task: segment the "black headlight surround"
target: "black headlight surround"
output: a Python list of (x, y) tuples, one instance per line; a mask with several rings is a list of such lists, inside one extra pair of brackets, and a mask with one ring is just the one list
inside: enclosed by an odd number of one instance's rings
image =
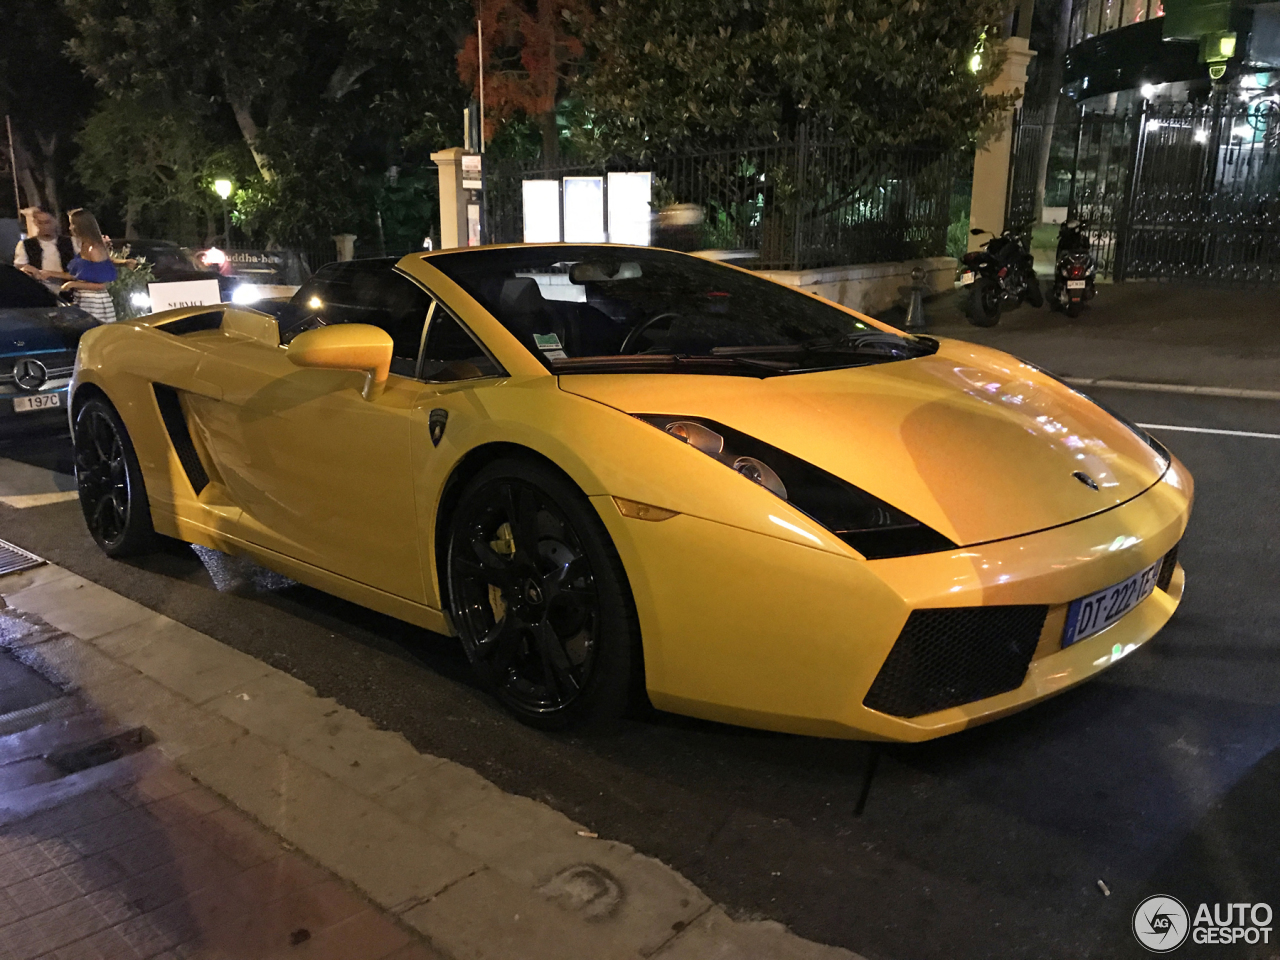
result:
[(638, 418), (664, 431), (669, 424), (681, 421), (697, 423), (721, 435), (726, 443), (720, 454), (713, 457), (731, 469), (735, 460), (742, 456), (756, 458), (771, 467), (785, 484), (788, 502), (870, 560), (918, 555), (959, 549), (956, 543), (895, 507), (838, 477), (785, 451), (712, 420), (685, 416), (636, 414)]

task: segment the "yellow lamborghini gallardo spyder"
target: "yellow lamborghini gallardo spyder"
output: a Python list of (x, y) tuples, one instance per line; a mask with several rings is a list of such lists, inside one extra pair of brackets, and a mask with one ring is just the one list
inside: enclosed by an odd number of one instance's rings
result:
[(992, 349), (898, 332), (857, 313), (736, 268), (669, 251), (602, 245), (520, 245), (331, 264), (314, 275), (286, 305), (194, 307), (97, 328), (82, 338), (69, 402), (81, 502), (91, 535), (113, 557), (145, 550), (156, 533), (241, 555), (314, 587), (460, 640), (482, 684), (520, 719), (549, 729), (608, 721), (644, 692), (657, 708), (730, 723), (823, 736), (918, 742), (1014, 712), (1087, 679), (1146, 643), (1172, 616), (1184, 588), (1176, 553), (1192, 505), (1192, 477), (1158, 442), (1041, 370)]

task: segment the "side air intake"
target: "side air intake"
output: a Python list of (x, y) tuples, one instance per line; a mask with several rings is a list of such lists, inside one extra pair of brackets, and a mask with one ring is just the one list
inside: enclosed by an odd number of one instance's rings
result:
[(162, 419), (176, 453), (195, 494), (199, 495), (209, 482), (208, 476), (195, 448), (177, 392), (174, 388), (156, 383), (153, 388)]
[(158, 325), (156, 329), (173, 335), (180, 336), (211, 330), (216, 330), (221, 327), (223, 316), (222, 310), (192, 315)]

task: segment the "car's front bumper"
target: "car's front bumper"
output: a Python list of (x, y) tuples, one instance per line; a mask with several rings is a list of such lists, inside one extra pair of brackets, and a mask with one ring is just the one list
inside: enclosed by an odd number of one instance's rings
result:
[[(48, 381), (37, 391), (27, 391), (10, 384), (0, 384), (0, 435), (13, 435), (35, 430), (47, 431), (52, 427), (64, 427), (67, 423), (67, 410), (70, 379), (64, 377)], [(56, 405), (42, 407), (41, 409), (20, 411), (15, 409), (15, 400), (32, 397), (55, 398)]]
[[(1088, 679), (1145, 643), (1170, 619), (1181, 598), (1184, 576), (1179, 566), (1165, 590), (1159, 589), (1105, 631), (1062, 650), (1061, 636), (1069, 602), (1117, 583), (1161, 559), (1179, 542), (1186, 527), (1192, 496), (1191, 476), (1175, 460), (1163, 479), (1140, 496), (1100, 514), (1045, 531), (950, 552), (875, 561), (860, 560), (688, 516), (655, 522), (623, 518), (610, 497), (593, 498), (617, 545), (628, 574), (643, 634), (647, 688), (656, 707), (713, 720), (811, 735), (908, 741), (926, 740), (1006, 715)], [(897, 717), (868, 708), (863, 701), (913, 610), (1040, 604), (1049, 608), (1025, 678), (1016, 689), (920, 716)]]

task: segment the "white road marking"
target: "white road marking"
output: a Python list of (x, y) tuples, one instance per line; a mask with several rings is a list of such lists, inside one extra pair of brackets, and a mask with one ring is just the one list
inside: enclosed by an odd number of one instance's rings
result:
[(6, 496), (0, 495), (0, 502), (13, 508), (22, 509), (69, 501), (78, 498), (78, 492), (74, 490), (45, 493), (10, 495)]
[(1161, 424), (1139, 423), (1138, 426), (1150, 430), (1162, 430), (1219, 435), (1236, 436), (1250, 438), (1273, 439), (1280, 440), (1280, 434), (1272, 433), (1245, 431)]
[(1147, 382), (1075, 377), (1062, 377), (1065, 382), (1074, 386), (1158, 392), (1244, 399), (1280, 400), (1280, 391), (1255, 389), (1215, 387)]

